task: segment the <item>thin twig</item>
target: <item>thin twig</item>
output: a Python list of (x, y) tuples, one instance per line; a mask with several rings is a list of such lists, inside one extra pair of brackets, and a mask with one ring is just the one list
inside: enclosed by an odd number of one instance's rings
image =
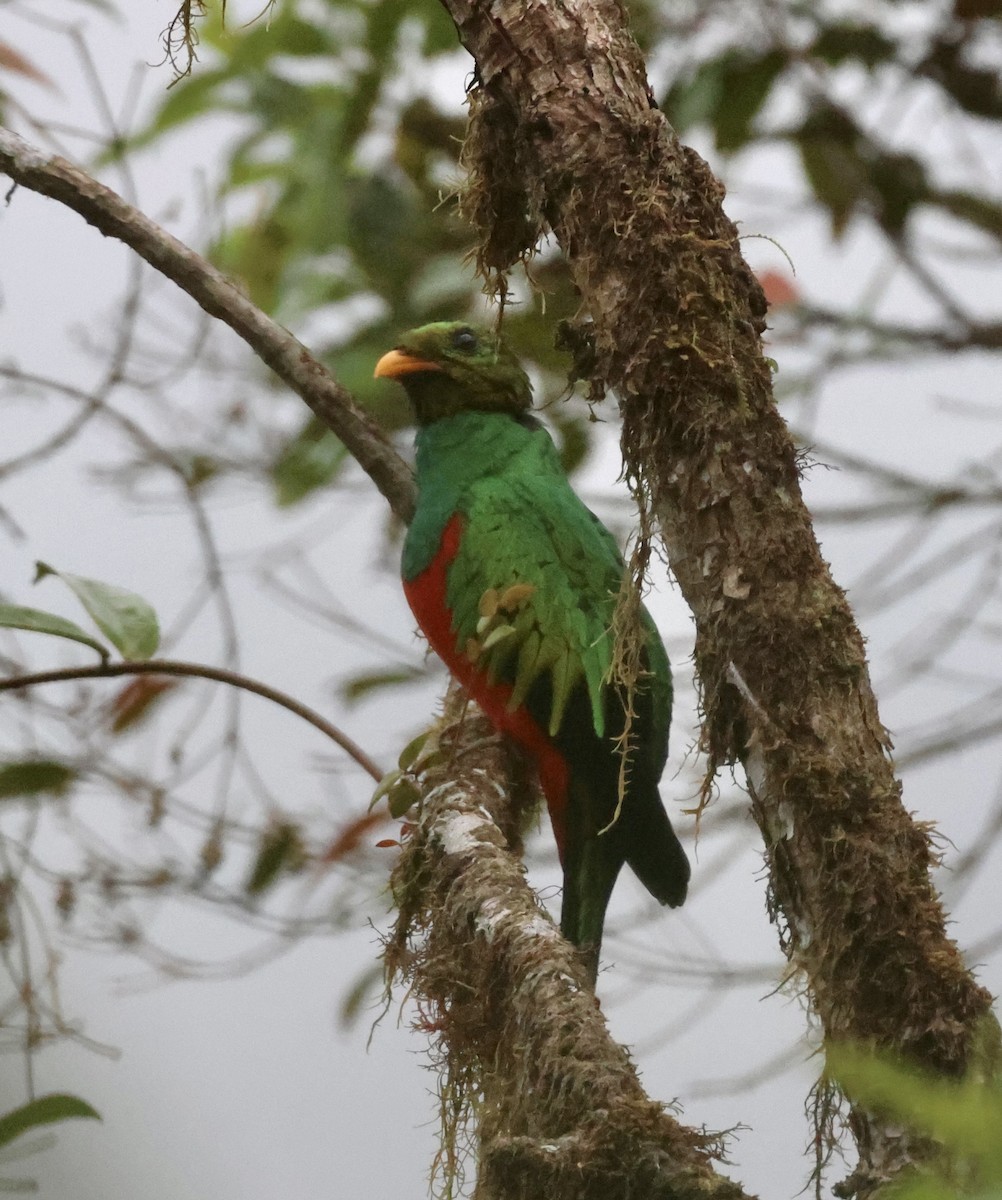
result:
[(287, 694), (233, 670), (178, 660), (155, 659), (140, 662), (130, 661), (85, 667), (74, 667), (34, 673), (0, 680), (0, 692), (18, 690), (46, 683), (137, 675), (166, 675), (203, 678), (244, 690), (276, 703), (308, 722), (337, 744), (376, 781), (381, 781), (385, 773), (366, 753), (361, 747), (337, 727), (315, 711)]

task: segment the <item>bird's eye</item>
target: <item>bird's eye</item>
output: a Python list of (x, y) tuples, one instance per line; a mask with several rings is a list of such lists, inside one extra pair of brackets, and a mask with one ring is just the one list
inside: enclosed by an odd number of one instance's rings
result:
[(453, 348), (465, 353), (471, 354), (477, 350), (478, 346), (478, 340), (476, 335), (470, 328), (462, 328), (453, 333), (451, 341)]

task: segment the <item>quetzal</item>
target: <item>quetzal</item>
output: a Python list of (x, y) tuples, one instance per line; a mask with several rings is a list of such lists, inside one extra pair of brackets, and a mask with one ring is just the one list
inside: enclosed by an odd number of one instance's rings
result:
[(427, 640), (497, 728), (513, 737), (534, 759), (547, 804), (563, 870), (561, 931), (583, 951), (594, 979), (608, 900), (624, 861), (661, 904), (681, 906), (686, 895), (690, 867), (659, 797), (658, 784), (667, 756), (672, 687), (669, 662), (652, 618), (642, 609), (642, 672), (635, 688), (624, 796), (620, 799), (625, 693), (611, 679), (614, 648), (613, 617), (625, 567), (614, 538), (572, 491), (548, 432), (533, 415), (530, 382), (513, 353), (493, 333), (462, 323), (434, 323), (409, 332), (376, 364), (375, 375), (400, 381), (412, 402), (419, 427), (416, 442), (417, 507), (403, 546), (402, 571), (405, 595)]

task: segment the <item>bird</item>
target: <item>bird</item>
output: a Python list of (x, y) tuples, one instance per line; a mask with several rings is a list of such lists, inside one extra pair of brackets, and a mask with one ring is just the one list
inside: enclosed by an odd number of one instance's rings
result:
[(560, 932), (580, 950), (592, 986), (597, 978), (606, 908), (624, 862), (662, 905), (681, 906), (686, 896), (691, 867), (659, 796), (658, 785), (667, 759), (672, 697), (671, 668), (659, 634), (647, 609), (640, 605), (640, 669), (632, 694), (614, 678), (614, 615), (626, 568), (614, 536), (573, 492), (549, 433), (532, 411), (532, 388), (517, 356), (495, 332), (463, 322), (434, 322), (408, 332), (376, 364), (374, 376), (396, 381), (404, 387), (416, 417), (416, 509), (403, 544), (401, 568), (404, 596), (429, 644), (494, 725), (520, 745), (534, 764), (550, 817), (563, 874)]

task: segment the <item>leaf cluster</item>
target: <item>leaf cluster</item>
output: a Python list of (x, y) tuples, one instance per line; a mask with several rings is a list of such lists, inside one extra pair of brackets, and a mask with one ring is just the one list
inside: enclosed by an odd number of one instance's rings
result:
[[(459, 159), (466, 123), (461, 110), (449, 108), (427, 82), (434, 73), (463, 70), (464, 57), (444, 8), (414, 0), (334, 0), (318, 7), (299, 0), (277, 0), (260, 19), (243, 25), (213, 9), (196, 21), (200, 65), (169, 88), (153, 120), (123, 147), (123, 152), (151, 144), (204, 120), (226, 118), (237, 128), (219, 180), (219, 203), (227, 222), (212, 244), (212, 258), (245, 288), (255, 303), (291, 326), (309, 318), (309, 343), (358, 399), (391, 431), (410, 424), (411, 414), (398, 390), (372, 380), (373, 364), (404, 330), (432, 321), (479, 314), (480, 289), (468, 260), (474, 236), (456, 213)], [(343, 445), (315, 419), (309, 418), (274, 451), (270, 471), (278, 505), (295, 505), (339, 477), (347, 458)], [(549, 324), (538, 320), (541, 305), (526, 294), (524, 306), (510, 309), (505, 330), (526, 357), (539, 364), (551, 395), (563, 389), (562, 356), (555, 350)], [(577, 303), (562, 259), (551, 255), (538, 268), (536, 283), (553, 319), (572, 315)], [(585, 418), (562, 410), (553, 422), (567, 468), (574, 469), (585, 459), (591, 440)]]
[[(728, 34), (718, 10), (716, 30), (724, 36), (711, 54), (688, 63), (658, 98), (680, 133), (708, 127), (718, 151), (730, 156), (759, 143), (785, 144), (797, 154), (810, 195), (827, 211), (834, 236), (841, 236), (855, 218), (870, 217), (890, 236), (902, 237), (923, 207), (942, 211), (998, 240), (1002, 237), (1002, 208), (990, 195), (950, 186), (926, 129), (903, 119), (914, 106), (937, 110), (943, 119), (972, 126), (1002, 118), (1002, 84), (990, 60), (997, 37), (994, 6), (928, 6), (927, 21), (919, 33), (892, 0), (868, 7), (866, 17), (846, 16), (838, 6), (780, 5), (773, 20), (761, 20), (751, 38), (744, 23), (732, 23)], [(890, 94), (896, 98), (893, 108), (884, 99)]]
[(939, 1150), (922, 1169), (908, 1174), (894, 1184), (894, 1200), (953, 1200), (959, 1195), (975, 1195), (988, 1200), (1002, 1197), (1002, 1097), (996, 1080), (985, 1081), (974, 1076), (959, 1081), (934, 1077), (917, 1071), (914, 1067), (869, 1053), (855, 1046), (828, 1047), (828, 1067), (852, 1101), (883, 1113), (915, 1137), (932, 1140)]

